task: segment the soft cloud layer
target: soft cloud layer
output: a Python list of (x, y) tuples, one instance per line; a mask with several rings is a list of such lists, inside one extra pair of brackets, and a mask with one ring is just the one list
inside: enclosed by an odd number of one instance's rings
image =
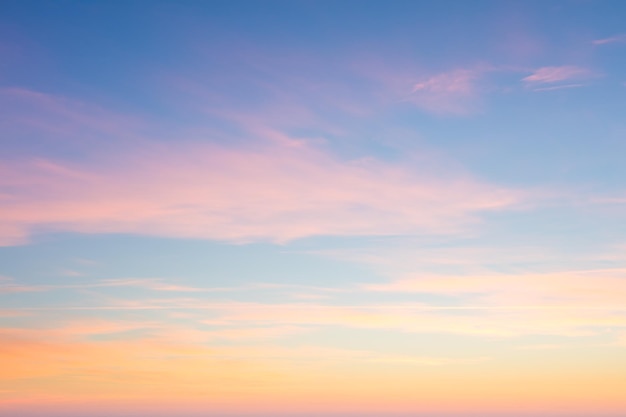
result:
[(550, 306), (540, 306), (480, 307), (476, 308), (460, 306), (456, 307), (396, 303), (391, 305), (351, 306), (340, 306), (313, 304), (281, 304), (273, 305), (246, 303), (234, 303), (230, 305), (217, 305), (209, 308), (217, 313), (221, 324), (226, 325), (243, 324), (258, 326), (276, 325), (336, 327), (358, 329), (374, 329), (405, 333), (424, 334), (443, 334), (497, 337), (515, 337), (545, 335), (550, 336), (590, 337), (602, 334), (609, 328), (620, 328), (626, 325), (626, 312), (621, 310), (577, 308), (573, 305), (566, 308), (554, 308)]
[(626, 270), (620, 269), (589, 271), (575, 271), (556, 273), (507, 275), (487, 274), (480, 276), (422, 276), (400, 280), (385, 284), (375, 284), (364, 286), (367, 290), (389, 292), (408, 292), (457, 296), (461, 296), (472, 305), (487, 307), (538, 308), (567, 307), (611, 309), (615, 308), (620, 309), (626, 304)]
[[(70, 305), (19, 309), (22, 314), (45, 314), (49, 312), (62, 312), (66, 314), (106, 314), (110, 312), (133, 312), (133, 316), (161, 314), (167, 317), (165, 324), (173, 318), (185, 318), (188, 327), (181, 333), (181, 337), (202, 341), (219, 340), (234, 340), (246, 343), (261, 339), (280, 338), (331, 328), (387, 331), (391, 342), (398, 334), (433, 335), (459, 335), (479, 337), (507, 337), (560, 336), (584, 338), (597, 342), (597, 337), (612, 337), (614, 331), (626, 326), (625, 292), (619, 276), (598, 272), (598, 282), (593, 281), (594, 276), (581, 273), (558, 277), (530, 275), (506, 279), (453, 278), (423, 279), (421, 283), (402, 281), (388, 285), (366, 285), (336, 294), (326, 302), (287, 302), (281, 292), (276, 292), (272, 298), (284, 299), (279, 302), (262, 302), (234, 301), (234, 295), (229, 295), (230, 301), (206, 295), (214, 292), (207, 288), (204, 295), (200, 293), (182, 298), (166, 295), (156, 298), (149, 294), (132, 299), (107, 297), (107, 304), (96, 298), (88, 304), (78, 300)], [(72, 326), (73, 332), (80, 330), (81, 335), (129, 330), (138, 327), (158, 329), (162, 326), (152, 319), (139, 324), (132, 322), (115, 327), (100, 324)], [(366, 296), (368, 292), (388, 292), (397, 293), (412, 294), (418, 302), (349, 302), (354, 295)], [(615, 291), (608, 290), (606, 286), (617, 283)], [(212, 330), (197, 330), (210, 325)]]
[(0, 88), (0, 109), (2, 113), (0, 124), (6, 143), (27, 142), (38, 145), (37, 150), (41, 151), (43, 145), (52, 144), (62, 149), (72, 148), (76, 152), (105, 140), (115, 143), (132, 138), (139, 128), (143, 126), (142, 122), (136, 118), (108, 110), (95, 104), (59, 95), (50, 94), (23, 88), (11, 87), (13, 88)]
[(520, 201), (519, 193), (485, 184), (463, 175), (438, 178), (407, 166), (396, 166), (372, 159), (343, 161), (307, 144), (272, 133), (273, 139), (262, 145), (235, 148), (208, 144), (149, 145), (100, 161), (97, 167), (39, 159), (16, 162), (5, 161), (0, 167), (0, 240), (6, 245), (25, 242), (32, 233), (49, 230), (94, 233), (129, 233), (236, 241), (266, 240), (281, 241), (316, 235), (365, 235), (451, 232), (468, 223), (478, 211), (504, 208)]

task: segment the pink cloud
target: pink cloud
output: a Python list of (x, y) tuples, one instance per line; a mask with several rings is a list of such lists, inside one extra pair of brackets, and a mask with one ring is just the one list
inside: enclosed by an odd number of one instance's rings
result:
[(129, 132), (129, 126), (136, 127), (142, 126), (139, 121), (130, 117), (114, 113), (95, 105), (68, 98), (21, 88), (5, 88), (0, 90), (0, 104), (4, 112), (8, 112), (16, 118), (13, 122), (22, 126), (29, 125), (44, 128), (64, 134), (80, 132), (81, 127), (113, 134), (127, 136)]
[(0, 241), (6, 245), (23, 243), (36, 231), (67, 231), (91, 233), (127, 233), (234, 241), (268, 240), (278, 242), (314, 235), (368, 235), (453, 232), (469, 223), (477, 212), (504, 208), (517, 203), (521, 197), (520, 193), (483, 183), (466, 175), (439, 177), (418, 172), (410, 166), (396, 166), (372, 159), (345, 161), (303, 142), (274, 133), (271, 139), (259, 145), (235, 148), (211, 144), (148, 145), (101, 159), (97, 165), (70, 164), (40, 159), (0, 163), (0, 189), (3, 193), (0, 205)]
[(542, 67), (537, 69), (530, 75), (521, 80), (530, 85), (553, 83), (571, 80), (582, 79), (592, 76), (591, 72), (587, 69), (575, 66), (550, 66), (548, 67)]
[(521, 305), (436, 306), (413, 303), (409, 304), (397, 303), (393, 304), (351, 305), (295, 304), (227, 303), (207, 306), (218, 318), (212, 323), (219, 323), (224, 326), (263, 326), (270, 325), (293, 326), (338, 327), (364, 329), (385, 329), (393, 331), (420, 333), (458, 334), (505, 337), (543, 334), (577, 336), (593, 336), (611, 327), (621, 327), (626, 325), (623, 309), (616, 311), (610, 308), (583, 308), (574, 304), (557, 308), (553, 306)]
[(476, 78), (475, 72), (467, 70), (458, 70), (447, 73), (444, 73), (430, 78), (423, 82), (415, 84), (412, 92), (421, 91), (428, 91), (458, 94), (466, 94), (470, 93), (474, 90), (472, 81)]
[(438, 114), (458, 114), (460, 115), (470, 113), (475, 110), (479, 95), (475, 84), (483, 71), (466, 69), (460, 69), (436, 75), (414, 84), (409, 100), (419, 107), (426, 111)]
[(579, 271), (570, 271), (555, 273), (508, 275), (442, 276), (430, 275), (393, 281), (389, 283), (365, 285), (365, 289), (373, 291), (396, 292), (414, 292), (455, 296), (462, 296), (472, 305), (487, 307), (514, 307), (541, 308), (564, 307), (597, 308), (609, 309), (622, 307), (626, 301), (626, 269), (607, 269), (605, 270)]
[(194, 287), (169, 283), (161, 279), (147, 278), (135, 278), (107, 279), (96, 282), (72, 284), (46, 285), (17, 285), (11, 280), (7, 279), (8, 283), (3, 283), (0, 276), (0, 294), (7, 293), (30, 292), (42, 292), (60, 290), (75, 290), (90, 289), (112, 287), (133, 287), (151, 291), (166, 292), (198, 293), (207, 292), (223, 292), (249, 290), (257, 290), (265, 287), (261, 284), (235, 287), (212, 287), (208, 288)]

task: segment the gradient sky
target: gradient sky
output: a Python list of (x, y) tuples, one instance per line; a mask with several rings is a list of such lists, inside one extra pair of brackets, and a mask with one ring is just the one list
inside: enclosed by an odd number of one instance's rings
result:
[(446, 417), (625, 416), (626, 400), (626, 1), (142, 1), (0, 0), (0, 415), (10, 417), (164, 417), (169, 416)]

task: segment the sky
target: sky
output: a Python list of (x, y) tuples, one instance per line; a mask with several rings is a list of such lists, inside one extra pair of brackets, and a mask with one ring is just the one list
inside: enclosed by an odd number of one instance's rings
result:
[(1, 0), (0, 5), (0, 415), (10, 417), (553, 417), (618, 417), (626, 414), (626, 193), (626, 2), (597, 0), (487, 1), (325, 1)]

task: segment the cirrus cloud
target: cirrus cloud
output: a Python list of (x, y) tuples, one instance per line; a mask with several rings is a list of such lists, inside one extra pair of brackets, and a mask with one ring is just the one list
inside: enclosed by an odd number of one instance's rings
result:
[(428, 112), (438, 114), (451, 114), (462, 115), (470, 113), (476, 106), (479, 96), (476, 86), (476, 83), (482, 71), (470, 69), (458, 69), (438, 74), (414, 84), (409, 100), (418, 107)]
[(532, 85), (547, 84), (573, 80), (589, 78), (592, 74), (588, 69), (576, 66), (569, 66), (548, 66), (539, 68), (533, 71), (532, 74), (522, 79), (528, 85)]
[(620, 35), (615, 35), (610, 37), (593, 40), (591, 43), (596, 46), (617, 43), (626, 43), (626, 34), (618, 34)]
[(212, 144), (149, 145), (107, 158), (96, 166), (39, 159), (0, 163), (0, 241), (6, 245), (26, 242), (31, 234), (40, 231), (65, 231), (95, 233), (130, 233), (189, 238), (202, 238), (241, 242), (261, 240), (280, 242), (315, 235), (363, 235), (436, 233), (456, 231), (475, 219), (475, 212), (504, 208), (520, 202), (521, 193), (483, 183), (464, 174), (442, 178), (424, 174), (408, 166), (399, 166), (372, 159), (344, 161), (307, 143), (281, 137), (253, 146), (235, 148)]

